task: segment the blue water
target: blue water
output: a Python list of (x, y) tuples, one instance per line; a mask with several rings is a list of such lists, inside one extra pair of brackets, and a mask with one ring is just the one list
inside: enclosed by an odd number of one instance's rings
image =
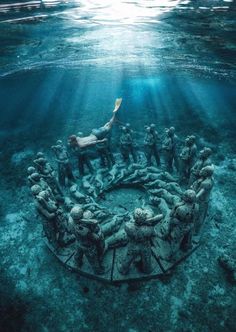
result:
[(38, 140), (48, 137), (52, 140), (58, 137), (64, 138), (68, 135), (80, 130), (88, 134), (93, 127), (99, 127), (109, 119), (115, 98), (121, 96), (123, 97), (123, 103), (118, 115), (119, 123), (131, 122), (136, 131), (141, 133), (145, 124), (156, 122), (160, 130), (173, 124), (183, 135), (192, 132), (204, 135), (204, 129), (207, 136), (209, 130), (217, 131), (223, 135), (228, 131), (235, 130), (235, 87), (230, 83), (216, 79), (206, 79), (185, 73), (179, 74), (164, 73), (154, 76), (145, 77), (141, 76), (123, 76), (121, 79), (116, 71), (108, 75), (106, 71), (102, 77), (101, 72), (92, 70), (85, 73), (69, 69), (43, 69), (35, 71), (29, 71), (4, 77), (0, 81), (0, 98), (2, 102), (1, 123), (2, 138), (6, 132), (19, 134), (24, 133), (26, 139), (32, 140), (31, 135)]
[[(1, 232), (4, 251), (1, 255), (2, 265), (0, 280), (0, 332), (40, 331), (78, 331), (82, 325), (81, 331), (115, 332), (196, 331), (235, 331), (233, 293), (217, 263), (218, 256), (233, 243), (234, 212), (230, 211), (234, 190), (235, 166), (231, 164), (231, 170), (220, 164), (224, 157), (235, 159), (236, 107), (235, 79), (236, 57), (235, 32), (236, 0), (74, 0), (70, 1), (44, 0), (25, 1), (1, 0), (0, 5), (0, 166), (1, 170), (0, 217), (9, 216), (0, 226), (5, 226)], [(92, 128), (100, 127), (109, 119), (117, 97), (123, 97), (123, 102), (117, 116), (118, 120), (112, 132), (112, 149), (118, 151), (119, 125), (127, 122), (131, 123), (138, 149), (143, 150), (144, 125), (155, 122), (161, 137), (166, 127), (175, 126), (177, 134), (183, 139), (188, 134), (196, 134), (198, 147), (206, 145), (212, 147), (218, 171), (217, 189), (212, 213), (219, 213), (218, 218), (210, 220), (206, 243), (183, 268), (177, 269), (172, 277), (132, 293), (120, 288), (110, 288), (80, 279), (63, 269), (45, 249), (38, 224), (32, 215), (23, 220), (20, 215), (27, 215), (28, 205), (33, 211), (33, 201), (26, 188), (26, 168), (31, 165), (36, 152), (42, 151), (52, 159), (51, 146), (58, 138), (66, 142), (68, 136), (79, 131), (89, 135)], [(227, 219), (221, 220), (221, 212)]]
[(46, 138), (53, 140), (57, 135), (63, 138), (78, 129), (87, 132), (93, 127), (101, 126), (108, 119), (116, 97), (123, 96), (123, 104), (119, 116), (120, 123), (130, 121), (139, 133), (145, 123), (156, 122), (161, 130), (170, 125), (174, 125), (185, 134), (191, 131), (209, 134), (231, 135), (235, 128), (235, 60), (234, 23), (235, 1), (169, 1), (156, 1), (141, 0), (132, 2), (104, 0), (76, 1), (44, 1), (25, 2), (3, 1), (0, 7), (0, 89), (1, 111), (0, 137), (5, 141), (9, 135), (24, 134), (26, 144), (31, 141)]

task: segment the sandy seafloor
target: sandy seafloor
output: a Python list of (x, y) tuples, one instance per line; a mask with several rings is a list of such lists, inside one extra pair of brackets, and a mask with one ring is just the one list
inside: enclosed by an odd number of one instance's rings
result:
[[(97, 31), (93, 23), (87, 29), (68, 26), (66, 14), (58, 19), (37, 21), (33, 24), (2, 24), (1, 44), (0, 115), (1, 122), (0, 135), (0, 257), (0, 332), (7, 332), (105, 332), (205, 332), (236, 331), (236, 288), (229, 276), (218, 264), (218, 257), (227, 252), (236, 263), (236, 212), (235, 83), (235, 47), (233, 43), (233, 4), (230, 16), (217, 10), (217, 14), (191, 10), (192, 21), (180, 10), (177, 16), (166, 16), (155, 32), (149, 26), (146, 31), (139, 28), (134, 40), (133, 30), (107, 28)], [(143, 125), (154, 121), (162, 134), (165, 127), (174, 125), (181, 139), (188, 134), (196, 134), (199, 147), (206, 145), (214, 149), (215, 183), (211, 198), (209, 213), (203, 232), (203, 243), (192, 255), (163, 280), (155, 280), (140, 284), (111, 286), (87, 279), (66, 270), (48, 250), (43, 240), (42, 231), (26, 181), (26, 171), (37, 151), (45, 151), (51, 159), (50, 147), (58, 139), (66, 140), (67, 136), (81, 130), (88, 134), (90, 128), (102, 125), (109, 117), (115, 98), (121, 96), (125, 99), (118, 117), (121, 122), (129, 121), (137, 132), (135, 138), (141, 147)], [(115, 127), (112, 142), (115, 149), (119, 131)], [(121, 192), (120, 201), (126, 200), (125, 191)], [(116, 48), (116, 38), (120, 42)], [(77, 66), (72, 65), (77, 60)]]

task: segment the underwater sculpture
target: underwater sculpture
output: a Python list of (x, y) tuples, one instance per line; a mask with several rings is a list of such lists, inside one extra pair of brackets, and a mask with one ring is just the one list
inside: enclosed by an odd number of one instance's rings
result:
[(157, 131), (155, 130), (155, 126), (156, 125), (152, 124), (149, 126), (145, 127), (146, 134), (144, 138), (144, 142), (145, 154), (147, 161), (147, 166), (151, 166), (152, 164), (152, 157), (154, 158), (157, 166), (160, 166), (160, 158), (158, 148), (158, 140), (159, 140)]
[(154, 227), (164, 216), (161, 214), (151, 218), (148, 218), (147, 211), (137, 208), (134, 212), (133, 217), (135, 221), (125, 224), (125, 231), (128, 237), (127, 253), (124, 259), (119, 266), (119, 271), (123, 274), (127, 274), (129, 270), (131, 263), (139, 256), (141, 260), (141, 268), (142, 272), (146, 273), (150, 273), (152, 271), (151, 258), (152, 254), (151, 249), (151, 239), (155, 236), (155, 232)]
[(180, 180), (183, 181), (189, 181), (190, 171), (196, 159), (197, 151), (197, 147), (195, 143), (195, 136), (191, 135), (193, 136), (188, 136), (185, 140), (185, 145), (182, 150), (179, 157), (179, 162), (180, 160), (179, 166)]
[(183, 193), (183, 197), (181, 202), (175, 204), (170, 214), (169, 232), (167, 236), (170, 242), (171, 246), (171, 257), (178, 252), (179, 248), (185, 251), (191, 248), (192, 242), (192, 237), (195, 224), (198, 219), (199, 209), (199, 205), (197, 204), (196, 193), (192, 190), (188, 189)]
[(90, 158), (87, 147), (81, 147), (78, 145), (77, 138), (78, 137), (81, 137), (83, 133), (79, 132), (77, 137), (76, 136), (77, 135), (71, 135), (68, 139), (68, 146), (72, 155), (77, 159), (77, 163), (80, 175), (82, 176), (86, 173), (85, 172), (86, 167), (92, 175), (93, 171), (94, 173), (94, 169), (90, 160)]
[(72, 172), (72, 168), (71, 164), (69, 160), (69, 156), (65, 146), (62, 145), (62, 141), (61, 143), (51, 147), (55, 154), (57, 163), (58, 165), (58, 181), (61, 186), (65, 186), (66, 182), (66, 178), (67, 178), (69, 183), (76, 181)]
[(130, 157), (132, 156), (134, 164), (135, 163), (137, 163), (137, 156), (134, 147), (134, 142), (132, 134), (132, 131), (129, 124), (124, 125), (126, 126), (121, 127), (121, 131), (122, 131), (120, 138), (120, 151), (123, 158), (123, 161), (127, 163), (130, 163), (131, 161)]
[[(213, 185), (213, 168), (210, 158), (212, 151), (208, 148), (202, 149), (198, 156), (194, 136), (188, 136), (178, 156), (181, 140), (176, 136), (174, 126), (167, 130), (163, 142), (159, 138), (154, 123), (146, 128), (144, 152), (139, 151), (139, 161), (133, 143), (132, 132), (129, 123), (122, 127), (120, 156), (116, 155), (116, 161), (106, 136), (110, 131), (121, 102), (117, 100), (111, 121), (97, 131), (96, 139), (92, 138), (86, 139), (86, 144), (78, 144), (81, 133), (76, 136), (76, 144), (70, 142), (66, 148), (61, 141), (57, 141), (53, 149), (57, 158), (58, 172), (54, 170), (44, 153), (39, 152), (33, 162), (36, 167), (30, 166), (27, 170), (27, 177), (35, 202), (36, 210), (40, 213), (47, 244), (57, 257), (69, 268), (87, 276), (115, 282), (124, 280), (144, 278), (149, 279), (160, 275), (179, 262), (197, 247), (199, 233), (207, 213), (210, 195)], [(106, 204), (106, 198), (115, 190), (120, 190), (121, 196), (127, 188), (140, 190), (144, 195), (132, 210), (120, 204), (119, 199), (110, 206)], [(99, 158), (93, 158), (93, 167), (86, 150), (87, 146), (94, 146)], [(70, 152), (75, 153), (79, 163), (79, 172), (71, 166)], [(90, 174), (84, 175), (84, 166), (90, 164)], [(157, 166), (150, 165), (153, 157)], [(163, 149), (161, 155), (158, 149), (160, 145)], [(178, 182), (183, 178), (187, 180), (183, 183)], [(61, 168), (61, 162), (68, 166)], [(67, 180), (69, 187), (64, 186)], [(57, 182), (56, 175), (61, 181)]]
[(199, 174), (202, 168), (206, 167), (204, 166), (209, 166), (213, 163), (212, 162), (210, 158), (212, 154), (212, 150), (209, 148), (204, 147), (206, 148), (202, 149), (199, 153), (199, 156), (197, 160), (193, 166), (190, 171), (190, 174), (189, 185), (193, 184), (199, 177)]
[(195, 181), (191, 187), (196, 193), (197, 200), (199, 204), (199, 216), (195, 229), (195, 233), (198, 233), (203, 224), (206, 217), (207, 212), (209, 203), (210, 195), (214, 183), (213, 178), (214, 169), (213, 165), (209, 166), (206, 166), (202, 168), (199, 174), (199, 178)]
[(85, 218), (83, 209), (78, 206), (74, 206), (70, 212), (71, 224), (72, 232), (74, 233), (76, 240), (77, 247), (75, 257), (76, 262), (80, 267), (83, 262), (83, 257), (85, 255), (93, 269), (94, 273), (98, 274), (102, 274), (104, 272), (104, 268), (102, 265), (102, 257), (104, 253), (105, 249), (105, 242), (103, 234), (97, 220), (89, 218), (90, 217)]
[(166, 136), (163, 142), (162, 147), (163, 155), (166, 168), (167, 172), (170, 172), (170, 174), (173, 170), (173, 164), (175, 167), (177, 171), (179, 168), (179, 163), (177, 147), (179, 141), (178, 137), (175, 133), (175, 129), (174, 127), (170, 127), (170, 128), (166, 130)]

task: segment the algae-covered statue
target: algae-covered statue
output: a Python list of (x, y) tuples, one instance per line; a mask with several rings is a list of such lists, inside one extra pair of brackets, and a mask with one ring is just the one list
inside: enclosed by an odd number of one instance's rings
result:
[(135, 163), (137, 163), (137, 156), (134, 147), (134, 143), (132, 133), (132, 131), (129, 124), (125, 124), (127, 125), (121, 127), (121, 131), (122, 131), (120, 138), (120, 151), (124, 162), (128, 163), (132, 162), (131, 161), (130, 157), (132, 156), (134, 164)]
[(77, 160), (79, 172), (81, 176), (84, 176), (86, 167), (91, 174), (94, 172), (94, 169), (91, 161), (90, 158), (89, 152), (87, 147), (81, 147), (78, 145), (77, 138), (83, 136), (82, 132), (80, 132), (76, 135), (71, 135), (68, 139), (68, 146), (71, 152), (71, 153)]
[(135, 261), (136, 257), (141, 259), (141, 271), (148, 274), (152, 272), (151, 255), (152, 257), (151, 246), (151, 239), (155, 236), (155, 232), (154, 227), (163, 217), (163, 215), (156, 215), (155, 217), (149, 218), (147, 216), (147, 211), (139, 208), (134, 210), (133, 219), (135, 219), (131, 222), (126, 224), (125, 228), (128, 238), (128, 242), (126, 255), (123, 259), (118, 266), (120, 273), (124, 274), (128, 274), (131, 264)]
[(190, 175), (189, 184), (192, 185), (199, 177), (200, 172), (202, 168), (212, 165), (211, 157), (212, 153), (212, 150), (209, 148), (205, 147), (199, 152), (199, 156), (197, 160), (193, 166), (190, 171)]
[(48, 161), (43, 157), (41, 157), (34, 160), (34, 164), (36, 165), (36, 168), (41, 177), (47, 182), (53, 192), (53, 193), (56, 197), (63, 196), (63, 193), (60, 187), (56, 178), (56, 174), (53, 168)]
[(49, 242), (55, 247), (57, 246), (57, 235), (56, 237), (57, 232), (56, 225), (57, 227), (56, 216), (56, 212), (58, 208), (56, 202), (52, 199), (47, 191), (41, 191), (41, 187), (37, 185), (33, 185), (31, 189), (33, 196), (34, 194), (35, 200), (35, 205), (38, 212), (39, 212), (42, 217), (42, 223), (44, 232)]
[(71, 164), (69, 160), (69, 156), (67, 151), (65, 147), (61, 144), (58, 144), (51, 147), (55, 155), (58, 166), (58, 179), (59, 183), (61, 186), (65, 186), (66, 182), (66, 178), (68, 179), (68, 183), (74, 182), (75, 180), (72, 170), (72, 168)]
[(173, 172), (173, 167), (174, 165), (177, 171), (179, 169), (179, 165), (178, 154), (177, 148), (179, 140), (178, 136), (175, 133), (175, 129), (174, 127), (170, 127), (170, 128), (166, 130), (166, 136), (163, 142), (162, 146), (163, 156), (166, 168), (166, 169), (169, 173)]
[(195, 143), (195, 136), (191, 135), (193, 136), (188, 136), (185, 141), (185, 145), (182, 150), (179, 157), (180, 161), (180, 165), (179, 169), (180, 173), (180, 180), (183, 181), (189, 180), (190, 172), (191, 169), (196, 159), (197, 149), (197, 147)]
[(34, 185), (39, 185), (41, 189), (41, 191), (47, 191), (52, 199), (54, 199), (55, 198), (51, 189), (47, 182), (40, 176), (40, 174), (35, 171), (35, 172), (28, 176), (28, 180), (31, 188)]
[(195, 225), (198, 221), (199, 215), (199, 205), (198, 205), (195, 191), (189, 189), (184, 192), (181, 202), (176, 204), (172, 210), (170, 214), (169, 231), (169, 240), (171, 244), (171, 250), (170, 257), (172, 258), (177, 253), (179, 249), (185, 250), (185, 251), (191, 248), (192, 241), (192, 237)]
[(99, 156), (100, 158), (100, 166), (104, 168), (105, 167), (111, 168), (115, 163), (115, 159), (111, 150), (110, 143), (108, 138), (105, 138), (104, 140), (96, 144), (96, 148)]
[(105, 242), (103, 234), (97, 220), (84, 218), (84, 213), (83, 209), (79, 206), (75, 206), (70, 212), (71, 224), (72, 231), (76, 237), (77, 249), (75, 256), (75, 260), (78, 266), (81, 267), (83, 263), (83, 258), (85, 255), (87, 259), (93, 270), (95, 274), (104, 274), (104, 268), (102, 264), (103, 255), (105, 250)]
[(146, 133), (144, 139), (144, 146), (145, 154), (147, 161), (147, 166), (151, 166), (152, 164), (152, 157), (154, 158), (157, 166), (160, 166), (160, 158), (157, 144), (158, 138), (158, 134), (156, 130), (155, 129), (155, 125), (153, 124), (149, 125), (151, 126), (146, 126), (145, 129)]
[(208, 208), (211, 191), (214, 183), (213, 178), (214, 169), (213, 165), (209, 166), (206, 166), (200, 170), (198, 181), (197, 179), (192, 185), (193, 190), (195, 190), (197, 196), (197, 200), (199, 204), (200, 209), (198, 222), (196, 225), (195, 229), (195, 233), (198, 233), (203, 224), (206, 217), (207, 212)]

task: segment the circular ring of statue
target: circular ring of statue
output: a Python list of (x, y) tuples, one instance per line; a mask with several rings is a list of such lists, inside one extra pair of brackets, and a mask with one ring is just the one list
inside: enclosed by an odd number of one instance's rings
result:
[[(207, 146), (198, 153), (195, 136), (187, 136), (182, 147), (182, 141), (176, 136), (174, 126), (166, 130), (164, 138), (160, 139), (154, 124), (145, 127), (144, 152), (137, 152), (133, 138), (133, 132), (128, 123), (120, 128), (121, 132), (119, 144), (120, 154), (114, 155), (110, 146), (108, 136), (116, 120), (116, 115), (123, 99), (117, 99), (111, 120), (102, 127), (93, 130), (89, 136), (85, 136), (81, 133), (69, 137), (67, 147), (59, 139), (51, 149), (57, 162), (57, 173), (53, 168), (43, 153), (38, 151), (36, 158), (28, 169), (28, 181), (35, 200), (36, 208), (41, 217), (46, 242), (49, 248), (66, 267), (88, 277), (112, 283), (159, 278), (194, 251), (199, 246), (199, 235), (206, 216), (210, 193), (213, 186), (213, 176), (214, 168), (210, 159), (212, 152)], [(124, 200), (126, 188), (138, 190), (144, 193), (135, 201), (135, 194), (131, 195), (131, 203), (122, 205), (119, 200), (107, 203), (107, 198), (115, 190), (121, 190)], [(98, 158), (91, 163), (89, 149), (96, 148)]]

